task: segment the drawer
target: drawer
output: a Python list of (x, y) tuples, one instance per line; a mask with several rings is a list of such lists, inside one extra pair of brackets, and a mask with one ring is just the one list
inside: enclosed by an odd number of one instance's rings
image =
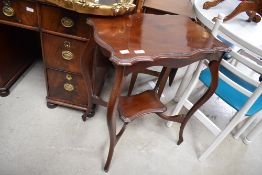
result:
[(48, 89), (49, 98), (55, 100), (63, 102), (77, 105), (86, 106), (88, 103), (88, 98), (87, 91), (85, 88), (85, 84), (84, 79), (80, 76), (63, 72), (47, 69), (47, 73)]
[(45, 62), (47, 66), (48, 67), (60, 69), (73, 72), (81, 73), (80, 60), (81, 56), (83, 53), (85, 48), (86, 42), (57, 36), (43, 33), (42, 36), (42, 44), (44, 55)]
[(42, 16), (41, 23), (43, 30), (46, 30), (66, 34), (78, 36), (84, 38), (90, 38), (91, 34), (91, 28), (90, 26), (86, 24), (86, 21), (87, 15), (71, 11), (65, 9), (52, 6), (45, 5), (41, 5), (41, 12)]
[(0, 20), (3, 20), (16, 23), (27, 25), (27, 26), (38, 27), (38, 22), (37, 11), (36, 2), (25, 0), (4, 0), (0, 2), (0, 7), (1, 11), (0, 16)]

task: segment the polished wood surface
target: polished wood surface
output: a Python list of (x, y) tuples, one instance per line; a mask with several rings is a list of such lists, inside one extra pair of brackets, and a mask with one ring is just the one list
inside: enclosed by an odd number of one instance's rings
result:
[[(91, 110), (93, 110), (92, 92), (91, 88), (96, 88), (95, 94), (98, 95), (101, 91), (105, 75), (107, 72), (103, 67), (103, 71), (92, 72), (94, 43), (92, 34), (93, 32), (90, 26), (86, 24), (86, 19), (88, 15), (74, 12), (58, 7), (43, 0), (4, 0), (0, 2), (1, 11), (0, 14), (0, 21), (1, 25), (0, 32), (0, 43), (2, 55), (0, 59), (0, 95), (5, 96), (9, 94), (9, 90), (11, 86), (21, 75), (32, 62), (33, 58), (41, 57), (42, 54), (46, 74), (47, 96), (47, 106), (51, 108), (61, 105), (78, 109), (94, 114)], [(88, 64), (85, 68), (89, 71), (82, 71), (81, 66), (81, 60), (82, 56), (86, 58)], [(95, 86), (91, 81), (87, 83), (86, 79), (94, 79), (90, 76), (101, 76), (95, 80)], [(42, 48), (42, 52), (35, 48), (41, 44)]]
[[(88, 16), (86, 15), (67, 10), (58, 7), (54, 7), (49, 5), (42, 5), (40, 6), (41, 20), (41, 26), (43, 30), (43, 31), (48, 32), (57, 33), (61, 33), (69, 35), (73, 35), (88, 39), (89, 38), (91, 37), (91, 31), (90, 27), (86, 24), (86, 19)], [(63, 19), (65, 19), (68, 21), (72, 22), (71, 27), (70, 25), (66, 27), (65, 27), (63, 23)]]
[(60, 69), (81, 74), (80, 59), (84, 52), (85, 46), (85, 45), (89, 43), (82, 41), (77, 40), (44, 33), (42, 34), (43, 50), (45, 54), (45, 61), (47, 66), (54, 69)]
[[(62, 102), (69, 103), (77, 105), (80, 105), (84, 107), (88, 102), (88, 97), (83, 78), (79, 75), (72, 74), (64, 72), (52, 70), (53, 69), (48, 69), (47, 72), (48, 81), (49, 89), (48, 93), (49, 99), (57, 100)], [(68, 76), (70, 76), (71, 80), (68, 79)]]
[[(112, 55), (111, 54), (110, 60), (118, 65), (132, 65), (141, 61), (146, 62), (150, 62), (158, 60), (162, 58), (176, 58), (180, 57), (184, 59), (188, 56), (196, 54), (200, 52), (211, 53), (221, 48), (223, 51), (224, 46), (210, 35), (205, 29), (198, 25), (196, 27), (195, 23), (186, 17), (181, 16), (161, 15), (145, 15), (135, 14), (137, 15), (113, 18), (92, 18), (86, 22), (94, 26), (96, 41), (103, 47), (110, 51)], [(123, 51), (129, 51), (123, 54)], [(173, 30), (178, 28), (180, 30)], [(212, 38), (212, 42), (210, 42)]]
[[(217, 40), (206, 30), (186, 17), (181, 16), (165, 15), (138, 14), (115, 18), (92, 18), (87, 21), (94, 29), (94, 39), (98, 44), (110, 53), (109, 60), (114, 64), (116, 71), (114, 83), (108, 104), (107, 115), (107, 121), (110, 139), (110, 145), (107, 159), (104, 170), (108, 171), (111, 162), (115, 147), (119, 139), (122, 135), (128, 123), (134, 119), (149, 113), (155, 113), (160, 117), (166, 120), (173, 121), (181, 123), (178, 144), (181, 144), (183, 140), (183, 131), (188, 121), (193, 114), (202, 104), (206, 102), (215, 91), (217, 85), (219, 64), (223, 54), (229, 49), (226, 46)], [(159, 99), (163, 90), (161, 81), (166, 81), (171, 69), (182, 67), (192, 63), (207, 58), (210, 62), (209, 66), (212, 74), (212, 84), (208, 90), (190, 110), (187, 114), (176, 116), (166, 116), (161, 113), (166, 110), (164, 106)], [(160, 74), (158, 83), (153, 91), (144, 92), (135, 96), (121, 97), (121, 93), (123, 78), (130, 73), (140, 72), (151, 66), (161, 66), (165, 67)], [(118, 107), (120, 115), (124, 122), (124, 125), (118, 134), (116, 134), (116, 118), (115, 114)], [(145, 100), (151, 99), (150, 103)]]
[[(17, 1), (11, 0), (2, 0), (0, 3), (0, 7), (1, 11), (0, 16), (0, 22), (5, 24), (14, 25), (15, 25), (26, 28), (31, 29), (37, 30), (38, 26), (39, 26), (38, 21), (37, 9), (37, 5), (36, 1), (28, 0), (21, 0)], [(11, 9), (9, 10), (13, 10), (13, 14), (10, 14), (10, 16), (7, 16), (4, 12), (4, 7), (9, 8)]]
[[(149, 90), (139, 94), (131, 96), (121, 96), (119, 100), (119, 109), (118, 109), (124, 122), (130, 122), (135, 119), (144, 115), (147, 113), (161, 113), (166, 111), (166, 107), (162, 104), (157, 94), (152, 90)], [(129, 107), (132, 106), (132, 108)]]

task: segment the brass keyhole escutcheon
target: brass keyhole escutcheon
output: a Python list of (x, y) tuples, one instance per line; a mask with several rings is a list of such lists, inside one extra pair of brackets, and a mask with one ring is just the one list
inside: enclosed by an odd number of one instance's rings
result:
[(64, 47), (68, 49), (69, 48), (71, 47), (71, 43), (68, 41), (64, 41)]
[(67, 51), (62, 51), (62, 55), (63, 59), (68, 61), (72, 60), (74, 56), (72, 52), (65, 50)]
[(69, 92), (72, 92), (74, 90), (74, 86), (73, 85), (69, 83), (65, 83), (64, 85), (64, 89)]
[(72, 80), (72, 76), (69, 74), (67, 74), (66, 77), (67, 80), (70, 81)]
[(62, 26), (66, 28), (70, 28), (74, 26), (74, 22), (71, 18), (65, 17), (64, 16), (61, 20), (61, 22)]
[(2, 9), (4, 15), (8, 17), (10, 17), (14, 16), (15, 13), (13, 8), (9, 6), (4, 6)]

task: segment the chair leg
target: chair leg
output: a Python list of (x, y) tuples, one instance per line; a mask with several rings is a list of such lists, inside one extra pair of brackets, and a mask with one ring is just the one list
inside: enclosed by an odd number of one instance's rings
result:
[(208, 148), (200, 155), (199, 160), (202, 161), (206, 159), (214, 150), (224, 139), (233, 129), (233, 128), (242, 120), (238, 118), (241, 116), (235, 116), (222, 132), (218, 135)]
[(175, 102), (179, 102), (183, 93), (187, 87), (190, 82), (191, 79), (194, 72), (195, 68), (194, 64), (189, 64), (191, 65), (187, 66), (185, 73), (178, 88), (176, 93), (174, 99)]
[(253, 117), (249, 117), (245, 123), (236, 133), (236, 135), (235, 133), (233, 137), (236, 139), (238, 139), (240, 136), (250, 125), (252, 123), (256, 120), (256, 118), (254, 115)]
[(244, 139), (243, 142), (246, 144), (250, 144), (255, 137), (262, 132), (262, 118), (259, 122), (250, 132)]
[[(195, 71), (190, 83), (189, 84), (186, 89), (182, 96), (181, 97), (178, 103), (171, 113), (172, 117), (173, 116), (179, 113), (180, 109), (181, 110), (185, 103), (186, 99), (188, 99), (188, 98), (194, 89), (194, 88), (196, 85), (197, 84), (199, 75), (201, 71), (204, 66), (203, 61), (200, 61), (198, 64), (196, 71)], [(173, 122), (169, 121), (166, 123), (167, 127), (171, 127)]]
[(203, 160), (207, 158), (210, 153), (219, 145), (222, 141), (232, 130), (237, 124), (244, 119), (245, 115), (248, 111), (250, 107), (254, 104), (258, 96), (261, 95), (262, 89), (262, 85), (260, 84), (259, 86), (254, 92), (249, 99), (241, 109), (233, 118), (223, 131), (219, 134), (213, 142), (207, 149), (200, 157), (199, 160)]
[(129, 87), (127, 96), (130, 96), (131, 95), (136, 81), (138, 76), (138, 73), (133, 73), (131, 77), (131, 79)]

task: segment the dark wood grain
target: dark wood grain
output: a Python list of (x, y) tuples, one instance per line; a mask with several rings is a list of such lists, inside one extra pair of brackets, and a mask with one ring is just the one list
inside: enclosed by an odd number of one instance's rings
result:
[[(44, 54), (45, 62), (48, 67), (58, 69), (64, 70), (72, 72), (81, 73), (80, 58), (83, 54), (84, 53), (85, 45), (89, 43), (81, 41), (80, 41), (68, 38), (58, 36), (44, 33), (42, 35), (42, 42)], [(63, 58), (62, 53), (67, 51), (71, 53), (72, 53), (73, 57), (72, 60), (67, 60)]]
[(119, 107), (118, 109), (124, 122), (129, 122), (148, 113), (158, 113), (165, 112), (166, 110), (165, 104), (164, 106), (159, 99), (158, 93), (157, 95), (154, 90), (149, 90), (140, 94), (129, 96), (121, 96), (119, 100)]
[[(162, 15), (152, 15), (150, 14), (144, 15), (137, 14), (129, 16), (113, 18), (93, 18), (87, 21), (89, 24), (94, 26), (96, 42), (108, 50), (112, 53), (110, 60), (118, 65), (131, 65), (141, 61), (142, 62), (152, 62), (162, 58), (174, 58), (186, 61), (185, 59), (191, 59), (191, 56), (200, 52), (203, 53), (211, 53), (220, 48), (223, 50), (224, 45), (215, 39), (213, 39), (213, 43), (207, 44), (213, 37), (205, 29), (191, 21), (190, 19), (182, 16)], [(145, 54), (135, 54), (134, 50), (144, 50)], [(129, 54), (121, 54), (120, 50), (128, 50)], [(178, 28), (180, 30), (173, 30)]]
[[(0, 3), (0, 10), (7, 6), (14, 10), (14, 15), (7, 17), (1, 10), (0, 15), (0, 48), (1, 52), (0, 63), (0, 95), (5, 96), (9, 94), (9, 89), (21, 75), (31, 63), (34, 58), (43, 56), (44, 64), (44, 68), (46, 75), (47, 101), (48, 107), (52, 106), (61, 105), (90, 112), (93, 108), (95, 103), (106, 104), (103, 100), (98, 100), (103, 84), (107, 65), (99, 66), (93, 74), (93, 55), (94, 41), (90, 42), (89, 40), (92, 39), (92, 30), (90, 26), (86, 24), (86, 19), (88, 15), (78, 13), (60, 8), (43, 0), (2, 0)], [(64, 90), (63, 86), (65, 82), (67, 73), (71, 75), (73, 79), (70, 81), (75, 88), (71, 93)], [(71, 27), (64, 27), (61, 22), (63, 16), (72, 19), (75, 24)], [(70, 51), (73, 55), (73, 60), (66, 60), (62, 58), (62, 51)], [(82, 71), (80, 61), (83, 56), (88, 64), (85, 68), (88, 71)], [(65, 47), (65, 42), (69, 42), (71, 47)], [(39, 46), (40, 42), (42, 45), (42, 52), (40, 51)], [(92, 81), (94, 78), (92, 75), (96, 75), (96, 80)], [(94, 95), (92, 94), (95, 87)], [(87, 81), (88, 77), (90, 81)]]
[[(38, 23), (37, 6), (36, 1), (22, 0), (2, 0), (0, 3), (0, 7), (1, 11), (0, 16), (0, 22), (5, 23), (7, 23), (16, 26), (23, 27), (31, 29), (37, 29), (38, 27)], [(13, 9), (14, 11), (14, 15), (12, 16), (8, 16), (4, 15), (3, 11), (3, 7), (6, 6), (7, 6)]]
[[(181, 123), (179, 139), (179, 145), (183, 140), (183, 131), (187, 122), (192, 115), (214, 92), (216, 87), (217, 81), (218, 66), (224, 52), (228, 51), (227, 47), (216, 39), (207, 31), (204, 28), (193, 22), (188, 18), (180, 16), (140, 14), (133, 15), (115, 18), (92, 18), (86, 22), (93, 26), (95, 32), (94, 37), (96, 42), (102, 47), (110, 53), (109, 59), (114, 65), (116, 69), (115, 81), (112, 89), (107, 111), (107, 121), (110, 139), (110, 146), (107, 159), (104, 170), (108, 172), (115, 146), (118, 140), (125, 130), (126, 124), (135, 119), (149, 113), (155, 113), (163, 119), (174, 121)], [(164, 116), (163, 113), (166, 109), (159, 99), (164, 87), (162, 82), (166, 82), (171, 70), (184, 66), (203, 59), (207, 59), (211, 62), (210, 67), (212, 74), (212, 87), (208, 91), (193, 107), (187, 115), (171, 116)], [(133, 73), (142, 72), (152, 66), (163, 66), (164, 68), (160, 74), (158, 82), (153, 90), (143, 92), (139, 94), (125, 97), (120, 97), (122, 84), (124, 76)], [(118, 107), (121, 118), (125, 123), (117, 138), (116, 132), (116, 107)], [(143, 50), (145, 53), (135, 53), (136, 50)], [(128, 50), (128, 53), (121, 53), (122, 50)]]
[[(85, 106), (88, 104), (88, 98), (87, 91), (85, 88), (85, 83), (82, 77), (74, 74), (71, 74), (64, 72), (48, 69), (47, 71), (48, 87), (48, 94), (49, 98), (63, 102), (80, 105)], [(64, 86), (66, 83), (71, 84), (74, 88), (74, 90), (70, 91), (65, 90)], [(65, 77), (69, 74), (72, 78), (72, 80), (69, 80)]]
[[(54, 7), (49, 5), (41, 5), (40, 9), (42, 14), (41, 23), (42, 29), (47, 32), (56, 32), (65, 34), (78, 36), (84, 38), (90, 38), (91, 36), (91, 29), (86, 23), (86, 21), (87, 15), (81, 14), (71, 11), (63, 9), (58, 7)], [(62, 18), (63, 18), (65, 17), (72, 20), (74, 24), (73, 25), (72, 27), (64, 27), (61, 23)]]

